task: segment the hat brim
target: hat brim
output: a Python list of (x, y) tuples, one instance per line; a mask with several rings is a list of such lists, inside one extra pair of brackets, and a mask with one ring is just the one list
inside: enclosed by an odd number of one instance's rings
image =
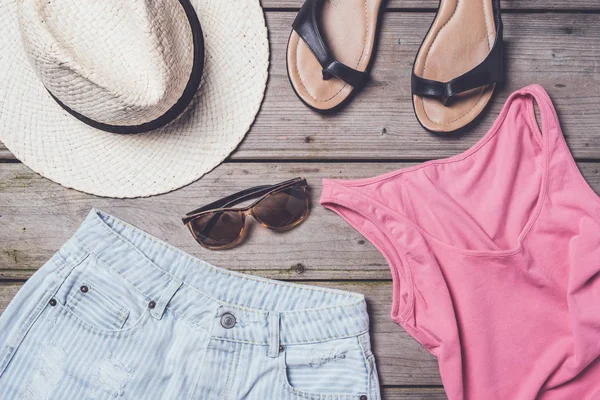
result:
[(30, 66), (20, 39), (16, 10), (16, 0), (7, 0), (0, 9), (0, 46), (3, 50), (0, 56), (0, 139), (15, 156), (34, 171), (64, 186), (99, 196), (121, 198), (144, 197), (168, 192), (194, 182), (221, 163), (240, 143), (256, 117), (263, 99), (268, 76), (269, 48), (266, 24), (259, 0), (246, 0), (242, 2), (190, 0), (196, 11), (204, 32), (205, 56), (204, 75), (200, 89), (186, 111), (169, 125), (150, 132), (134, 135), (121, 135), (101, 131), (87, 125), (70, 115), (53, 100)]

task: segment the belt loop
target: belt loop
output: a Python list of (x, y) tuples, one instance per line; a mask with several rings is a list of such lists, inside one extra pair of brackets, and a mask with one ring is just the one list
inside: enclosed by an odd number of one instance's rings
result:
[(269, 312), (269, 319), (268, 323), (269, 327), (269, 345), (268, 356), (272, 358), (278, 358), (280, 351), (280, 313), (276, 312)]
[(160, 298), (156, 300), (155, 305), (151, 310), (151, 316), (156, 319), (161, 320), (164, 314), (166, 308), (175, 294), (179, 289), (182, 285), (182, 282), (173, 278), (165, 290), (161, 293)]

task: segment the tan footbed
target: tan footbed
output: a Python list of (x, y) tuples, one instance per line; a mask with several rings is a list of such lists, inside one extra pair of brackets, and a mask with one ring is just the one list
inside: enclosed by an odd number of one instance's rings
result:
[[(371, 59), (374, 47), (378, 18), (381, 6), (383, 0), (327, 0), (324, 4), (319, 23), (320, 30), (335, 59), (344, 64), (359, 71), (365, 71)], [(308, 105), (319, 110), (329, 110), (341, 104), (355, 90), (352, 86), (335, 77), (323, 81), (322, 68), (315, 56), (296, 32), (292, 31), (288, 44), (287, 55), (287, 65), (290, 81), (299, 97)]]
[[(416, 75), (427, 79), (446, 82), (471, 70), (485, 59), (493, 46), (496, 36), (496, 29), (494, 21), (492, 0), (441, 0), (439, 11), (420, 49), (415, 62), (414, 70)], [(489, 102), (494, 90), (494, 84), (459, 94), (444, 106), (440, 99), (429, 98), (413, 95), (413, 99), (416, 116), (424, 127), (435, 132), (450, 132), (461, 128), (474, 120)]]

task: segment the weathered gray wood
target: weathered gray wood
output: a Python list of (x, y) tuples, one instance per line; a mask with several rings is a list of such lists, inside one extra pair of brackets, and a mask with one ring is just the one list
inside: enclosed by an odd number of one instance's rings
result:
[[(596, 159), (600, 145), (600, 114), (597, 107), (600, 102), (600, 42), (597, 35), (600, 30), (600, 14), (508, 14), (504, 17), (507, 46), (508, 85), (495, 96), (493, 103), (480, 122), (459, 138), (438, 137), (425, 132), (414, 118), (410, 96), (410, 74), (414, 56), (433, 17), (433, 13), (390, 13), (385, 15), (377, 59), (373, 66), (373, 81), (344, 111), (332, 116), (323, 116), (310, 111), (296, 98), (288, 81), (285, 64), (285, 51), (294, 12), (269, 12), (267, 16), (272, 54), (270, 76), (266, 98), (256, 122), (237, 152), (232, 155), (233, 160), (248, 159), (390, 159), (394, 160), (434, 158), (455, 154), (472, 145), (492, 124), (509, 93), (531, 83), (540, 83), (549, 91), (557, 104), (568, 141), (576, 157), (580, 159)], [(7, 151), (0, 148), (0, 158), (12, 158)]]
[(14, 297), (19, 289), (21, 288), (22, 284), (18, 283), (0, 283), (0, 315), (2, 314), (10, 302)]
[[(562, 0), (502, 0), (502, 10), (596, 10), (600, 9), (600, 4), (595, 0), (580, 0), (569, 2)], [(437, 9), (440, 0), (388, 0), (387, 9)], [(305, 0), (262, 0), (261, 3), (265, 8), (286, 9), (290, 8), (297, 9), (303, 4)]]
[[(322, 208), (318, 203), (322, 178), (352, 178), (373, 176), (410, 164), (384, 163), (288, 163), (278, 164), (232, 163), (224, 164), (195, 184), (166, 195), (145, 199), (121, 200), (99, 198), (64, 188), (32, 172), (22, 164), (0, 164), (0, 278), (23, 279), (45, 262), (73, 233), (93, 206), (117, 216), (182, 249), (219, 266), (278, 279), (341, 279), (350, 280), (391, 278), (384, 257), (358, 233), (335, 214)], [(187, 211), (238, 190), (267, 182), (276, 182), (296, 176), (305, 176), (311, 185), (313, 209), (307, 221), (291, 231), (277, 234), (250, 222), (250, 233), (246, 243), (234, 249), (220, 252), (203, 250), (181, 224), (179, 217)], [(595, 190), (600, 192), (600, 163), (580, 163), (585, 176)]]
[(382, 396), (383, 400), (448, 400), (443, 388), (395, 388), (384, 387), (382, 391)]
[[(369, 314), (371, 319), (373, 350), (376, 356), (382, 385), (436, 385), (441, 384), (436, 360), (414, 340), (400, 327), (393, 322), (390, 317), (391, 297), (391, 286), (390, 282), (315, 282), (311, 284), (362, 293), (366, 296), (369, 306)], [(4, 310), (22, 284), (0, 284), (0, 313)]]

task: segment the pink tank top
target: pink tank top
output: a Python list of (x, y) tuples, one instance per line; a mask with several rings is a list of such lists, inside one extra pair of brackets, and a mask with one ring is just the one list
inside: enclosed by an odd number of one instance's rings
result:
[[(514, 400), (552, 399), (600, 400), (600, 199), (586, 183), (569, 152), (551, 101), (542, 87), (533, 85), (516, 92), (508, 99), (494, 126), (473, 148), (454, 157), (433, 161), (373, 178), (353, 181), (324, 180), (321, 203), (340, 215), (374, 244), (386, 257), (393, 275), (393, 297), (392, 318), (437, 358), (445, 390), (450, 399), (491, 399)], [(542, 131), (536, 123), (533, 98), (541, 110)]]

